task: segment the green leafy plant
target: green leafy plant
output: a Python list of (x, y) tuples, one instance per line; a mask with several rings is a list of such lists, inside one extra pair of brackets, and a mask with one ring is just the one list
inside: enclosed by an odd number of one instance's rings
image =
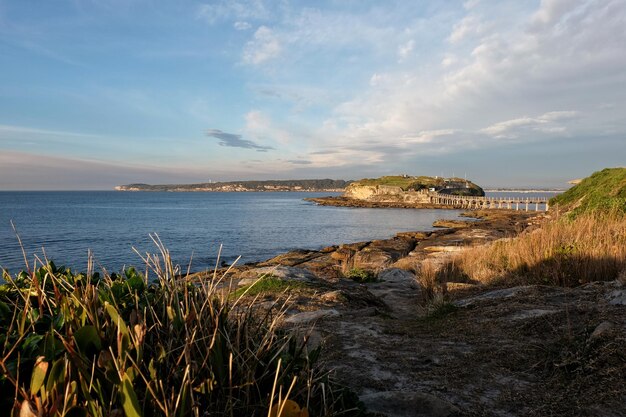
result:
[(0, 406), (18, 416), (176, 416), (225, 415), (236, 416), (267, 415), (273, 403), (287, 398), (300, 404), (314, 415), (329, 416), (342, 411), (342, 415), (360, 415), (361, 409), (318, 367), (319, 350), (308, 351), (304, 339), (277, 326), (286, 306), (269, 313), (228, 294), (227, 274), (199, 282), (193, 282), (190, 276), (179, 276), (165, 248), (158, 241), (160, 254), (145, 257), (146, 275), (131, 268), (119, 274), (76, 273), (50, 262), (31, 273), (22, 272), (14, 276), (4, 273), (5, 283), (0, 290)]
[(374, 272), (367, 270), (359, 268), (352, 268), (346, 273), (345, 277), (360, 283), (368, 283), (377, 281), (377, 276)]
[(239, 288), (231, 294), (231, 298), (235, 299), (245, 295), (246, 296), (256, 296), (260, 294), (271, 293), (280, 293), (292, 289), (302, 289), (307, 287), (306, 283), (290, 280), (289, 281), (283, 280), (270, 274), (268, 275), (261, 276), (252, 284), (243, 286)]

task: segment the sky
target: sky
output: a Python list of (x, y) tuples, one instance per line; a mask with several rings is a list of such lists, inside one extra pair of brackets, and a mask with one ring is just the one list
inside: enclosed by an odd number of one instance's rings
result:
[(202, 0), (0, 0), (0, 190), (105, 189), (128, 183), (182, 183), (230, 180), (320, 178), (351, 179), (399, 174), (466, 177), (485, 187), (566, 187), (568, 180), (584, 177), (604, 167), (626, 166), (626, 0), (392, 0), (378, 1), (356, 0)]

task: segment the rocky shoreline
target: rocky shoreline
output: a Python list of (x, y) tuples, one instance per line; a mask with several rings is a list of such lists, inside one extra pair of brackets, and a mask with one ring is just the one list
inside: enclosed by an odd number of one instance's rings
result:
[[(439, 224), (446, 227), (430, 232), (405, 232), (388, 239), (331, 246), (318, 251), (295, 250), (263, 262), (230, 267), (231, 285), (246, 288), (264, 276), (299, 285), (277, 292), (269, 292), (252, 298), (255, 305), (270, 309), (287, 301), (284, 326), (302, 333), (311, 348), (322, 346), (325, 369), (331, 370), (335, 378), (355, 392), (373, 416), (533, 416), (558, 415), (622, 416), (626, 390), (615, 378), (623, 373), (619, 359), (626, 349), (626, 285), (620, 281), (591, 283), (577, 288), (568, 288), (533, 285), (506, 287), (485, 286), (469, 279), (443, 283), (437, 289), (441, 301), (433, 301), (416, 279), (416, 273), (425, 261), (442, 264), (467, 247), (486, 244), (540, 227), (548, 214), (493, 210), (468, 213), (479, 219)], [(370, 271), (372, 279), (356, 282), (352, 271)], [(595, 386), (599, 378), (609, 384)], [(574, 378), (568, 372), (580, 372)]]
[(427, 209), (453, 209), (453, 206), (445, 206), (434, 204), (402, 202), (378, 201), (372, 201), (341, 196), (327, 196), (329, 197), (309, 198), (304, 198), (304, 200), (323, 206), (351, 207), (360, 208), (401, 208), (414, 209), (418, 208)]

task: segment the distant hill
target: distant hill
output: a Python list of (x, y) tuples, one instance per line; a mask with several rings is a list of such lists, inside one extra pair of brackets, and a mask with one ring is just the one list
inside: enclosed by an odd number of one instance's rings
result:
[(590, 211), (615, 209), (626, 213), (626, 168), (608, 168), (594, 173), (589, 177), (583, 179), (577, 184), (562, 194), (555, 197), (550, 200), (550, 206), (554, 208), (557, 204), (560, 209), (576, 214)]
[(250, 191), (254, 192), (273, 191), (342, 191), (351, 181), (327, 179), (307, 179), (303, 180), (283, 180), (249, 181), (215, 182), (207, 183), (152, 185), (140, 183), (116, 186), (115, 189), (119, 191), (170, 191), (187, 192), (191, 191), (196, 192), (243, 192)]

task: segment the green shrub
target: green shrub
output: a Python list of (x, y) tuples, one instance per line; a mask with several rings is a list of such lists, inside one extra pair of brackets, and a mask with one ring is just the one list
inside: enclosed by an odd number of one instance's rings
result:
[(257, 281), (252, 284), (240, 287), (231, 294), (231, 298), (236, 299), (243, 296), (255, 296), (260, 294), (271, 293), (276, 294), (291, 289), (307, 288), (306, 284), (302, 282), (290, 280), (290, 281), (283, 280), (272, 275), (265, 275), (260, 277)]
[(348, 278), (360, 283), (364, 283), (375, 282), (377, 281), (377, 276), (373, 271), (366, 270), (359, 268), (353, 268), (346, 274), (346, 278)]
[(254, 305), (244, 305), (239, 298), (233, 300), (221, 289), (225, 276), (193, 284), (188, 276), (178, 277), (165, 249), (161, 248), (162, 256), (145, 258), (147, 268), (157, 280), (152, 281), (132, 268), (119, 275), (78, 274), (50, 263), (30, 273), (23, 272), (14, 277), (7, 274), (0, 293), (0, 408), (21, 416), (181, 416), (219, 415), (240, 416), (267, 415), (272, 403), (289, 398), (309, 410), (312, 415), (359, 415), (361, 411), (350, 393), (337, 387), (316, 365), (320, 350), (308, 351), (305, 342), (294, 334), (279, 329), (275, 318), (283, 313), (260, 315)]

